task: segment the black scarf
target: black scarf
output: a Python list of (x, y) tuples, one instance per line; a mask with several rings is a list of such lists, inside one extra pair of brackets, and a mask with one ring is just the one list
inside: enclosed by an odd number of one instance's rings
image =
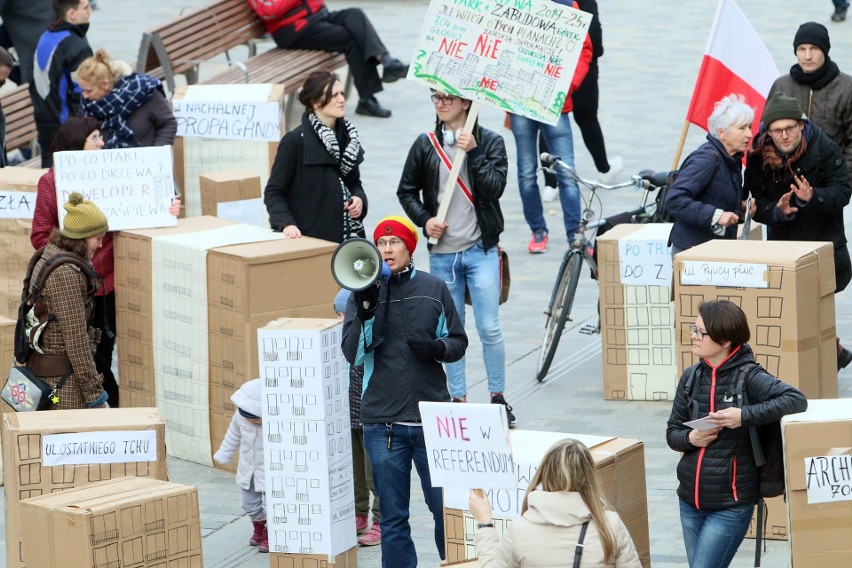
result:
[(840, 71), (836, 63), (832, 61), (828, 55), (826, 55), (824, 65), (819, 69), (812, 73), (805, 73), (798, 63), (792, 66), (790, 70), (790, 74), (794, 80), (798, 83), (806, 85), (815, 91), (823, 88), (839, 75)]

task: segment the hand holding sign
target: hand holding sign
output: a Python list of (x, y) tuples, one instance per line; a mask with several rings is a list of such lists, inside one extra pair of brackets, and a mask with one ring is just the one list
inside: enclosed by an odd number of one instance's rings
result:
[(469, 501), (469, 510), (478, 523), (486, 524), (492, 522), (492, 509), (491, 504), (485, 493), (482, 489), (471, 489)]

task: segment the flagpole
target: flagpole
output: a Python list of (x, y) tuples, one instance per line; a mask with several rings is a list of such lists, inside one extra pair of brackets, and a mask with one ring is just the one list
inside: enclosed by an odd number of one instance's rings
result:
[(680, 162), (680, 158), (682, 154), (689, 127), (689, 121), (685, 119), (684, 123), (679, 141), (674, 159), (672, 165), (671, 169), (676, 170)]

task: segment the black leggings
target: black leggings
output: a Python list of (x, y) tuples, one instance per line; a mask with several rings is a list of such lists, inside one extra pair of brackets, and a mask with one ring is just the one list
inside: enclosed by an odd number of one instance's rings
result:
[(115, 343), (116, 316), (115, 293), (112, 292), (103, 296), (94, 296), (94, 310), (91, 324), (96, 328), (101, 330), (101, 339), (95, 353), (96, 370), (103, 375), (103, 388), (107, 393), (109, 406), (116, 409), (119, 405), (119, 390), (117, 382), (111, 368)]

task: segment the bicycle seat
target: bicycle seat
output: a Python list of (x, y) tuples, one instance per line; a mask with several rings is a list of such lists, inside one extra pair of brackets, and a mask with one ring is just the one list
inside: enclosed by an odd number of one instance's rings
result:
[(667, 182), (670, 172), (666, 171), (660, 172), (656, 172), (652, 170), (643, 170), (639, 172), (641, 178), (649, 182), (653, 186), (658, 188), (667, 185)]

